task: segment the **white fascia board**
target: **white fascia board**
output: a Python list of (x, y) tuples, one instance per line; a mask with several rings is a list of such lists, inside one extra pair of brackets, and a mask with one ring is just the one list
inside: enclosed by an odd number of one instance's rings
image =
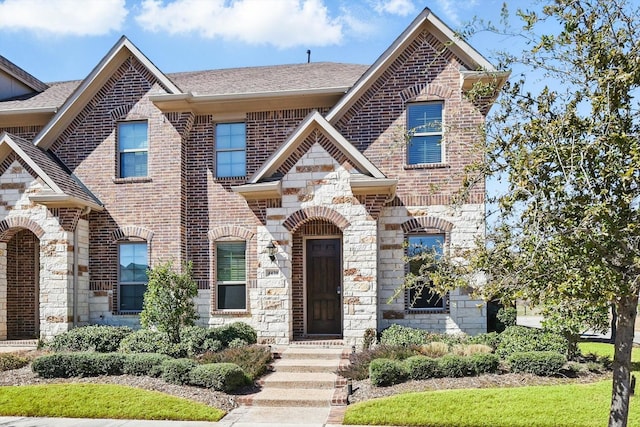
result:
[(29, 196), (29, 199), (34, 202), (46, 205), (53, 207), (58, 206), (69, 206), (88, 207), (96, 211), (103, 211), (104, 207), (98, 204), (83, 200), (66, 194), (46, 193), (41, 193)]
[(183, 93), (177, 94), (160, 94), (148, 96), (152, 102), (175, 101), (185, 100), (189, 103), (225, 101), (288, 97), (298, 97), (303, 96), (344, 94), (350, 87), (334, 87), (332, 88), (304, 89), (298, 90), (267, 91), (265, 92), (251, 92), (226, 94), (201, 95), (196, 92)]
[(0, 116), (16, 115), (35, 114), (52, 113), (56, 113), (59, 109), (55, 106), (50, 107), (37, 107), (17, 109), (5, 110), (0, 110)]

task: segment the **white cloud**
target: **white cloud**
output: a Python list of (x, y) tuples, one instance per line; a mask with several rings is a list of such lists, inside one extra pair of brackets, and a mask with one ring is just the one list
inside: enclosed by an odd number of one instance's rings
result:
[(462, 24), (459, 12), (468, 10), (472, 8), (477, 4), (477, 0), (437, 0), (437, 2), (439, 9), (444, 15), (447, 21), (453, 25), (458, 26)]
[(322, 0), (238, 0), (231, 2), (223, 0), (175, 0), (166, 3), (160, 0), (143, 0), (140, 13), (135, 19), (144, 29), (155, 32), (162, 31), (172, 34), (195, 33), (207, 38), (220, 38), (230, 40), (237, 40), (251, 44), (270, 44), (280, 48), (286, 48), (296, 46), (323, 46), (341, 43), (343, 35), (343, 24), (339, 17), (331, 18)]
[(378, 0), (373, 3), (374, 10), (380, 14), (384, 14), (384, 13), (402, 16), (407, 16), (415, 12), (415, 6), (411, 0)]
[(74, 0), (5, 0), (0, 3), (0, 30), (23, 30), (49, 34), (85, 36), (92, 36), (106, 34), (112, 31), (120, 31), (128, 12), (125, 6), (125, 0), (85, 0), (81, 2)]

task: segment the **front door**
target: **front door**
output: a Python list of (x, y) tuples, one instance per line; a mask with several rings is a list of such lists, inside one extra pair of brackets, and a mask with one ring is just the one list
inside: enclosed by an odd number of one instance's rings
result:
[(306, 239), (306, 274), (307, 296), (307, 333), (311, 335), (341, 335), (342, 331), (341, 296), (341, 239), (337, 238), (329, 239)]

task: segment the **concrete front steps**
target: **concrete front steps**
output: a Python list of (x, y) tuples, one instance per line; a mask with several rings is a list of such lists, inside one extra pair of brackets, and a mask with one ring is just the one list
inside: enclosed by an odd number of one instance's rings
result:
[(252, 395), (241, 397), (238, 403), (248, 406), (277, 407), (319, 407), (342, 406), (347, 405), (346, 381), (336, 374), (341, 364), (348, 363), (349, 351), (341, 346), (325, 348), (295, 345), (274, 354), (275, 360), (272, 365), (273, 371), (262, 378), (258, 384), (263, 388), (258, 392)]

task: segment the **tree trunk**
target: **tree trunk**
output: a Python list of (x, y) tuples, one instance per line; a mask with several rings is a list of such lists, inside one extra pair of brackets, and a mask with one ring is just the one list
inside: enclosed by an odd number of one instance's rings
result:
[(638, 294), (630, 296), (622, 296), (616, 305), (617, 321), (615, 345), (615, 352), (613, 364), (613, 379), (612, 396), (609, 421), (609, 427), (626, 427), (628, 417), (630, 393), (630, 375), (631, 355), (633, 344), (635, 319), (637, 311)]
[(611, 315), (612, 313), (611, 322), (611, 333), (610, 340), (612, 344), (615, 344), (616, 336), (617, 316), (616, 308), (615, 304), (611, 304)]

